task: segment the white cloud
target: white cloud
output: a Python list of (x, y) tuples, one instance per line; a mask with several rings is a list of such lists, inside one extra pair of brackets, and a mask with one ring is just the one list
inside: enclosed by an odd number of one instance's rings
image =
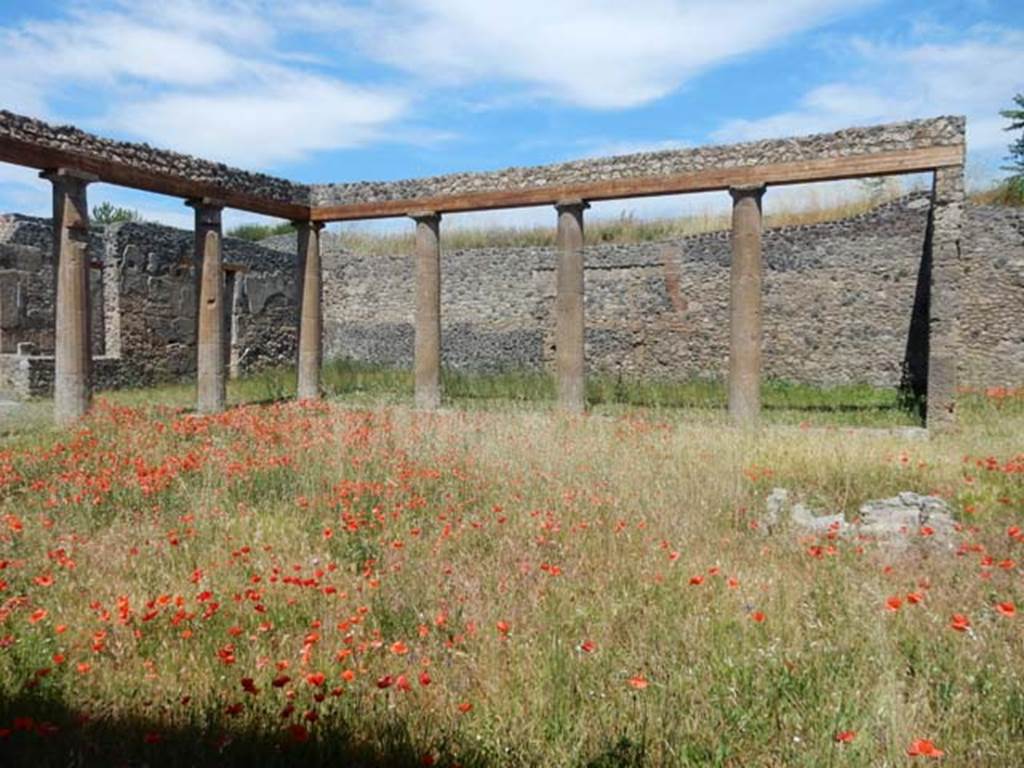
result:
[(790, 35), (820, 25), (845, 10), (866, 5), (869, 0), (791, 0), (782, 3), (753, 0), (524, 0), (513, 3), (481, 2), (477, 0), (381, 0), (366, 7), (334, 2), (301, 2), (292, 10), (292, 16), (340, 32), (345, 45), (352, 35), (365, 55), (414, 74), (426, 82), (459, 85), (487, 79), (524, 84), (536, 96), (589, 108), (608, 109), (637, 106), (662, 97), (700, 73), (734, 57), (775, 45)]
[(306, 51), (297, 56), (280, 46), (273, 14), (283, 11), (272, 3), (206, 0), (116, 0), (112, 3), (74, 3), (66, 15), (54, 20), (32, 21), (0, 31), (0, 105), (51, 120), (64, 119), (55, 104), (84, 102), (102, 113), (81, 115), (75, 121), (86, 127), (148, 141), (172, 149), (256, 168), (297, 160), (314, 151), (356, 146), (376, 138), (404, 115), (410, 99), (394, 89), (352, 85), (339, 77), (306, 65)]
[(358, 146), (376, 137), (381, 127), (397, 119), (404, 109), (405, 100), (400, 96), (358, 88), (323, 78), (277, 72), (262, 79), (258, 88), (241, 87), (216, 92), (172, 93), (127, 104), (112, 112), (105, 122), (119, 130), (135, 132), (163, 145), (247, 167), (265, 167), (280, 162), (298, 160), (310, 152)]
[(1015, 92), (1024, 90), (1024, 31), (986, 27), (968, 30), (959, 41), (951, 43), (922, 43), (907, 45), (878, 44), (858, 39), (849, 44), (855, 74), (848, 79), (819, 86), (804, 94), (795, 108), (756, 119), (735, 119), (724, 124), (712, 136), (719, 141), (749, 140), (840, 129), (852, 125), (895, 121), (946, 114), (965, 114), (968, 119), (968, 148), (973, 152), (993, 152), (1006, 147), (1008, 135), (1002, 130), (1007, 122), (998, 115)]

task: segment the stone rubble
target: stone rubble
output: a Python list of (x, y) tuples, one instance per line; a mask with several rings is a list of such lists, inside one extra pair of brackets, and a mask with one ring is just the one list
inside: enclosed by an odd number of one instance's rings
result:
[(580, 160), (544, 166), (508, 168), (490, 172), (468, 172), (388, 182), (359, 182), (311, 185), (311, 205), (339, 205), (495, 191), (519, 190), (550, 186), (561, 186), (644, 177), (690, 173), (716, 168), (738, 168), (825, 158), (835, 158), (936, 146), (953, 146), (965, 143), (965, 120), (957, 115), (861, 128), (854, 128), (796, 138), (766, 140), (736, 144), (641, 153)]
[(848, 538), (867, 538), (898, 548), (904, 548), (914, 542), (952, 549), (956, 535), (955, 523), (948, 504), (941, 498), (904, 491), (893, 497), (868, 501), (861, 505), (855, 518), (848, 522), (843, 513), (819, 515), (802, 503), (791, 503), (789, 490), (775, 487), (765, 500), (765, 513), (758, 528), (770, 534), (789, 526), (804, 534), (827, 535), (833, 534)]

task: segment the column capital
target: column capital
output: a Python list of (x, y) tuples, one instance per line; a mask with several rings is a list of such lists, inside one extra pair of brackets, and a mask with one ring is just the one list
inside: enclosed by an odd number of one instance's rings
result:
[(192, 198), (185, 201), (185, 205), (194, 209), (196, 213), (196, 223), (209, 226), (221, 226), (221, 215), (224, 205), (221, 201), (208, 198)]
[(213, 209), (219, 211), (225, 207), (225, 203), (219, 199), (205, 197), (199, 198), (190, 198), (185, 200), (184, 205), (196, 209)]
[(762, 183), (760, 184), (741, 185), (729, 187), (729, 192), (734, 201), (747, 197), (756, 197), (759, 201), (766, 191), (766, 184)]
[(575, 209), (581, 211), (589, 208), (590, 204), (584, 200), (579, 198), (571, 198), (557, 201), (554, 206), (559, 213), (565, 210), (571, 211)]
[(408, 212), (407, 216), (417, 222), (435, 223), (440, 221), (441, 215), (439, 212), (431, 210), (422, 210), (418, 211), (412, 211)]
[(53, 169), (48, 169), (40, 172), (38, 177), (51, 181), (52, 183), (73, 182), (79, 183), (83, 185), (100, 181), (97, 175), (71, 168), (60, 167)]

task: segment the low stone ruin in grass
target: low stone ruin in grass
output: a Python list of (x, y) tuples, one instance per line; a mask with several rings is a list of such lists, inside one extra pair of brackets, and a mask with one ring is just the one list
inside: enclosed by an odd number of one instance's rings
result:
[(777, 531), (786, 526), (808, 534), (866, 538), (901, 547), (917, 542), (937, 547), (952, 548), (956, 534), (955, 523), (948, 504), (941, 498), (905, 491), (893, 497), (868, 501), (861, 505), (856, 516), (848, 521), (843, 513), (819, 514), (801, 502), (791, 503), (789, 490), (775, 487), (767, 498), (765, 515), (760, 522), (760, 528), (770, 533)]

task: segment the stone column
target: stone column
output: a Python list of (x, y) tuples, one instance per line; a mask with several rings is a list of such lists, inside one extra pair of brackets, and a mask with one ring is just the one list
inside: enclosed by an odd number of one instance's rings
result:
[(201, 266), (197, 332), (197, 412), (202, 413), (215, 413), (224, 410), (226, 402), (225, 350), (224, 281), (222, 262), (221, 203), (205, 199), (190, 200), (186, 204), (195, 209), (195, 263)]
[(298, 373), (297, 398), (302, 401), (320, 398), (320, 383), (322, 360), (322, 274), (319, 233), (323, 229), (324, 223), (308, 221), (296, 221), (298, 248), (297, 260), (299, 284), (299, 314)]
[(585, 407), (584, 348), (584, 244), (583, 211), (590, 206), (582, 200), (570, 200), (557, 203), (558, 220), (556, 244), (558, 252), (556, 275), (556, 370), (559, 407), (567, 412), (580, 413)]
[(410, 214), (416, 223), (415, 249), (416, 273), (415, 341), (414, 356), (415, 386), (415, 405), (417, 409), (430, 410), (438, 408), (441, 401), (441, 373), (440, 368), (441, 346), (440, 297), (440, 241), (439, 234), (440, 214), (433, 212)]
[(754, 425), (759, 420), (761, 407), (762, 331), (762, 215), (761, 202), (765, 189), (764, 185), (730, 188), (733, 204), (731, 237), (732, 257), (730, 279), (730, 345), (728, 389), (730, 414), (735, 423), (746, 426)]
[(934, 173), (929, 227), (931, 256), (928, 307), (928, 348), (926, 425), (930, 431), (948, 430), (956, 425), (955, 411), (959, 352), (959, 293), (962, 269), (960, 244), (964, 195), (964, 177), (962, 165), (936, 169)]
[(56, 274), (54, 414), (57, 425), (69, 425), (86, 414), (91, 402), (91, 323), (89, 278), (90, 262), (88, 255), (89, 227), (86, 187), (98, 177), (67, 169), (60, 169), (40, 175), (53, 183), (53, 255)]

